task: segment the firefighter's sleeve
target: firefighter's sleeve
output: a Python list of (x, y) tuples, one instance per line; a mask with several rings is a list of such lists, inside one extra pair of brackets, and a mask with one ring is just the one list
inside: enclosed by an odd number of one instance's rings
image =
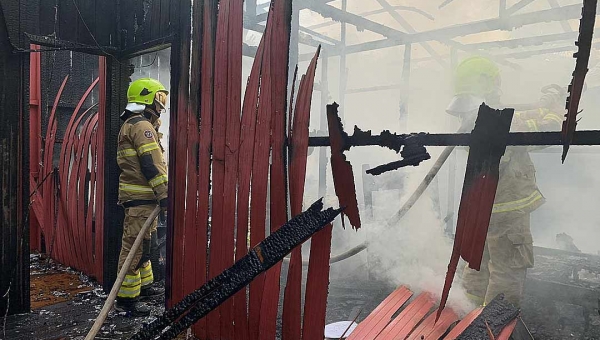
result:
[(166, 208), (167, 200), (168, 181), (166, 164), (164, 160), (162, 152), (159, 146), (157, 132), (149, 121), (141, 121), (134, 125), (132, 133), (132, 140), (138, 156), (142, 173), (155, 193), (157, 199), (160, 203), (161, 207)]
[(540, 108), (541, 109), (524, 112), (519, 112), (515, 113), (515, 118), (519, 121), (518, 125), (523, 126), (525, 131), (529, 132), (552, 131), (561, 131), (563, 118), (558, 114), (548, 109)]

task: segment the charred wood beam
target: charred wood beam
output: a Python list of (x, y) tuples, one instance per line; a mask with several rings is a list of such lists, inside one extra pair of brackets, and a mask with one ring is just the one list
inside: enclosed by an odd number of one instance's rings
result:
[[(502, 18), (495, 18), (441, 28), (412, 34), (408, 34), (402, 37), (402, 42), (398, 43), (398, 38), (388, 38), (359, 44), (351, 45), (346, 47), (346, 53), (349, 54), (396, 46), (400, 44), (435, 40), (443, 40), (466, 35), (497, 30), (511, 30), (522, 26), (544, 22), (549, 22), (576, 19), (580, 18), (581, 14), (581, 5), (570, 5), (557, 8), (522, 14), (509, 16)], [(339, 55), (340, 49), (329, 49), (330, 56)], [(302, 55), (300, 61), (310, 59), (312, 54)], [(346, 20), (351, 23), (352, 19), (349, 18)]]
[[(418, 8), (410, 6), (394, 5), (392, 7), (395, 12), (402, 11), (407, 11), (419, 14), (424, 17), (430, 20), (436, 19), (430, 14)], [(364, 17), (383, 13), (387, 12), (387, 9), (380, 9), (364, 12), (358, 13), (359, 16)], [(321, 28), (331, 26), (337, 23), (336, 21), (329, 21), (331, 22), (326, 22), (319, 24), (308, 26), (308, 28), (313, 29)]]
[[(337, 40), (324, 35), (305, 28), (300, 27), (300, 30), (308, 34), (300, 34), (298, 37), (298, 42), (302, 44), (317, 47), (320, 45), (327, 46), (328, 48), (333, 47), (337, 44), (340, 44)], [(244, 28), (250, 30), (257, 32), (262, 34), (265, 29), (265, 25), (261, 24), (249, 22), (246, 19), (244, 22)], [(313, 39), (313, 37), (319, 38), (324, 41), (318, 41)]]
[[(389, 132), (385, 132), (380, 135), (370, 135), (370, 131), (367, 133), (359, 130), (358, 135), (355, 127), (355, 135), (349, 136), (346, 142), (347, 147), (364, 146), (381, 146), (400, 149), (405, 143), (408, 137), (415, 138), (422, 146), (468, 146), (472, 135), (468, 133), (458, 134), (428, 134), (430, 133), (394, 135)], [(508, 134), (508, 145), (535, 145), (539, 146), (550, 145), (563, 145), (560, 132), (516, 132)], [(571, 145), (600, 145), (600, 130), (589, 130), (585, 131), (575, 131)], [(330, 146), (329, 137), (323, 136), (317, 137), (309, 137), (309, 147), (325, 147)]]
[(532, 37), (512, 39), (511, 40), (495, 41), (476, 43), (469, 44), (463, 45), (474, 50), (487, 50), (491, 48), (515, 48), (527, 46), (534, 46), (543, 45), (544, 43), (568, 40), (572, 40), (576, 39), (578, 35), (577, 32), (566, 32), (568, 33), (563, 33), (544, 35)]
[[(143, 326), (131, 339), (151, 339), (158, 336), (162, 339), (172, 339), (247, 285), (255, 278), (282, 260), (291, 250), (305, 241), (315, 233), (326, 227), (342, 210), (329, 208), (323, 211), (323, 204), (321, 199), (312, 205), (308, 210), (293, 218), (249, 251), (249, 253), (238, 261), (232, 266), (187, 296), (179, 303), (152, 322)], [(169, 326), (166, 332), (161, 331)]]
[(492, 333), (494, 337), (497, 337), (506, 326), (519, 315), (519, 309), (513, 306), (508, 302), (504, 301), (504, 297), (501, 293), (487, 305), (485, 307), (480, 315), (458, 336), (457, 340), (482, 339), (488, 339), (488, 331)]

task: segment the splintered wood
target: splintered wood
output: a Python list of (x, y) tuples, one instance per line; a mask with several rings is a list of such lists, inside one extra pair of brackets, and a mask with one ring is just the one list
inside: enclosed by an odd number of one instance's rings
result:
[[(436, 302), (431, 294), (425, 292), (420, 294), (407, 304), (414, 293), (404, 286), (400, 286), (380, 303), (354, 330), (346, 339), (351, 340), (367, 339), (380, 340), (392, 340), (396, 339), (417, 340), (436, 340), (441, 339), (448, 340), (459, 339), (467, 333), (471, 334), (482, 320), (480, 315), (484, 312), (498, 315), (494, 323), (497, 339), (507, 339), (515, 328), (517, 314), (509, 308), (501, 309), (501, 313), (496, 312), (498, 304), (503, 305), (500, 299), (494, 301), (495, 306), (490, 306), (495, 311), (488, 311), (483, 308), (477, 308), (467, 315), (460, 321), (458, 315), (450, 308), (444, 309), (439, 319), (434, 309)], [(482, 336), (476, 339), (484, 339)]]
[[(269, 7), (267, 24), (254, 60), (243, 98), (242, 93), (242, 64), (243, 2), (239, 0), (193, 2), (191, 39), (183, 39), (180, 49), (180, 59), (173, 64), (179, 67), (173, 78), (176, 89), (172, 93), (177, 99), (177, 112), (170, 124), (175, 124), (170, 142), (172, 149), (170, 166), (174, 181), (170, 195), (173, 240), (170, 270), (167, 274), (172, 292), (169, 302), (171, 307), (191, 291), (217, 276), (246, 255), (249, 249), (265, 239), (268, 229), (271, 233), (288, 220), (288, 209), (292, 216), (301, 213), (308, 151), (308, 132), (311, 102), (319, 48), (300, 84), (295, 106), (288, 109), (288, 57), (292, 9), (291, 0), (273, 1)], [(249, 288), (240, 291), (197, 323), (193, 329), (199, 339), (275, 339), (277, 331), (278, 304), (280, 293), (281, 262), (250, 282)], [(322, 337), (325, 321), (331, 237), (331, 225), (315, 236), (311, 252), (303, 323), (312, 325), (302, 330), (302, 257), (299, 247), (294, 250), (288, 275), (284, 301), (283, 329), (287, 339), (309, 339)], [(190, 78), (183, 69), (191, 63)], [(287, 205), (289, 193), (291, 208)]]

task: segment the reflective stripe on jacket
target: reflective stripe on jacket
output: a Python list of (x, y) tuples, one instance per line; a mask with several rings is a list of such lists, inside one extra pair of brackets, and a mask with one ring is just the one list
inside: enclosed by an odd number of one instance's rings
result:
[(119, 181), (119, 202), (125, 202), (139, 200), (154, 200), (159, 201), (167, 198), (167, 191), (168, 185), (166, 164), (164, 160), (157, 133), (150, 121), (138, 113), (127, 119), (119, 131), (117, 154), (117, 162), (121, 170)]
[[(500, 176), (492, 212), (498, 218), (509, 213), (512, 214), (526, 214), (532, 212), (543, 204), (545, 199), (537, 187), (535, 173), (535, 168), (529, 154), (530, 147), (523, 146), (508, 146), (500, 162)], [(531, 132), (546, 131), (557, 131), (561, 129), (562, 120), (559, 115), (547, 109), (539, 109), (515, 113), (513, 120), (513, 124), (518, 126), (527, 127), (527, 131)]]

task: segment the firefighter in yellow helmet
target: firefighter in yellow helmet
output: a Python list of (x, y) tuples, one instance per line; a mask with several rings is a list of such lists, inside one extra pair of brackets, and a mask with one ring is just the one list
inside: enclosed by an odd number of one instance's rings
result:
[[(155, 126), (161, 113), (165, 111), (168, 92), (159, 81), (149, 78), (142, 78), (131, 83), (127, 93), (128, 104), (120, 117), (125, 121), (118, 135), (117, 162), (121, 170), (119, 181), (119, 203), (125, 208), (125, 216), (123, 227), (122, 245), (117, 269), (120, 270), (132, 246), (144, 223), (158, 204), (162, 209), (163, 214), (167, 209), (167, 168), (159, 142), (159, 137)], [(150, 315), (150, 308), (139, 302), (139, 299), (164, 295), (164, 289), (152, 286), (154, 279), (150, 260), (152, 241), (156, 242), (156, 220), (145, 237), (141, 248), (137, 251), (118, 294), (115, 307), (117, 311), (128, 312), (135, 316)]]
[[(544, 198), (536, 185), (535, 170), (529, 154), (530, 148), (523, 146), (507, 147), (505, 154), (501, 157), (499, 181), (488, 232), (480, 272), (466, 267), (463, 273), (463, 283), (470, 298), (479, 304), (487, 304), (500, 293), (504, 293), (507, 300), (516, 306), (520, 306), (523, 293), (527, 269), (534, 266), (533, 242), (530, 226), (530, 214), (544, 203)], [(491, 60), (481, 57), (471, 57), (463, 61), (457, 66), (454, 76), (454, 97), (445, 111), (461, 119), (464, 128), (471, 129), (476, 119), (479, 106), (484, 102), (491, 107), (500, 108), (501, 83), (500, 70)], [(560, 130), (562, 122), (560, 112), (566, 98), (558, 93), (546, 93), (540, 102), (540, 107), (534, 110), (515, 113), (510, 131), (535, 132), (539, 131)]]

